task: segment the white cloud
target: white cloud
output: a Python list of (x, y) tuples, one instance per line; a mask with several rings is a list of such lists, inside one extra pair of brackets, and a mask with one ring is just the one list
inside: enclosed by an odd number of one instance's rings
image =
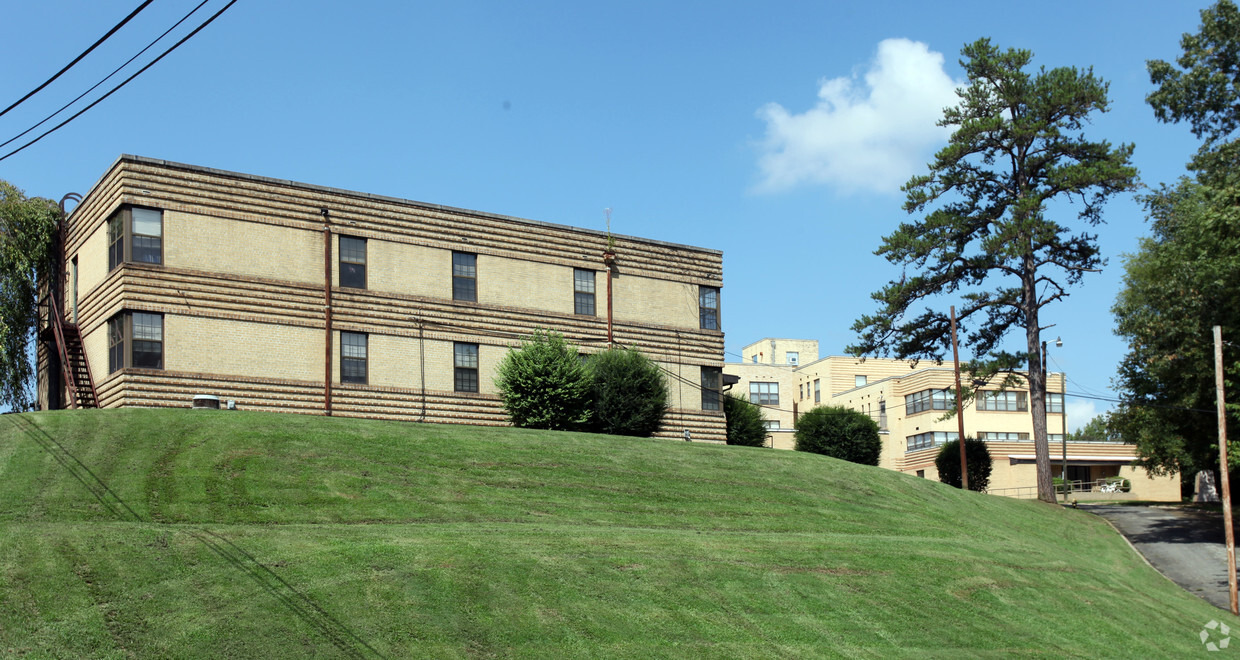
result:
[(879, 43), (876, 57), (861, 82), (856, 75), (820, 81), (817, 105), (802, 114), (793, 114), (777, 103), (766, 104), (756, 115), (768, 124), (759, 162), (762, 178), (757, 188), (760, 192), (777, 192), (802, 184), (827, 184), (849, 191), (861, 189), (884, 193), (895, 193), (910, 177), (922, 170), (936, 147), (944, 144), (951, 130), (936, 126), (944, 108), (958, 103), (954, 91), (961, 83), (952, 80), (943, 69), (944, 57), (922, 43), (903, 39), (888, 39)]
[[(1067, 419), (1068, 428), (1071, 433), (1077, 431), (1095, 417), (1103, 412), (1098, 409), (1095, 401), (1073, 397), (1069, 394), (1066, 405)], [(1053, 432), (1057, 433), (1059, 429), (1054, 429), (1048, 432)]]

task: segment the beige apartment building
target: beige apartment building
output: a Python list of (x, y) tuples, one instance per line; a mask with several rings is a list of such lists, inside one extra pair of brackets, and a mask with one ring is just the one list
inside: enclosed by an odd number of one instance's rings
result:
[(495, 367), (509, 349), (540, 328), (560, 332), (587, 354), (615, 344), (639, 348), (665, 370), (672, 404), (659, 436), (722, 442), (726, 429), (718, 398), (723, 351), (721, 320), (722, 253), (718, 251), (535, 221), (126, 155), (119, 158), (64, 220), (62, 278), (46, 308), (38, 348), (41, 407), (189, 407), (196, 395), (244, 409), (416, 421), (506, 425), (494, 381)]
[[(740, 379), (729, 391), (762, 405), (773, 448), (792, 449), (796, 416), (819, 405), (841, 406), (864, 412), (878, 423), (883, 443), (879, 466), (931, 479), (939, 478), (933, 461), (943, 443), (959, 437), (957, 418), (943, 418), (954, 406), (954, 364), (836, 356), (819, 357), (816, 340), (766, 338), (742, 348), (742, 362), (725, 364), (724, 373)], [(1067, 478), (1095, 497), (1172, 501), (1180, 500), (1179, 476), (1152, 477), (1132, 464), (1137, 457), (1134, 445), (1111, 442), (1081, 442), (1064, 445), (1064, 374), (1048, 373), (1048, 432), (1054, 476), (1062, 474), (1065, 454)], [(966, 435), (986, 440), (993, 460), (990, 493), (1021, 497), (1037, 496), (1028, 385), (1005, 388), (982, 385), (981, 396), (966, 406), (963, 416)], [(1129, 479), (1132, 492), (1117, 495), (1098, 493), (1104, 479), (1119, 476)]]

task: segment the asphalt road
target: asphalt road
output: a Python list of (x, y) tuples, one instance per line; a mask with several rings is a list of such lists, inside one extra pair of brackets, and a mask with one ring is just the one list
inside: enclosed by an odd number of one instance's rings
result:
[(1106, 518), (1120, 531), (1157, 570), (1188, 591), (1225, 610), (1230, 610), (1223, 518), (1220, 513), (1170, 507), (1081, 504), (1079, 508)]

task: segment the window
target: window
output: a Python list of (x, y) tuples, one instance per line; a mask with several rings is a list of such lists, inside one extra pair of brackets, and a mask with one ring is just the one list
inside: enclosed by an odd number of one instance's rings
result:
[(804, 390), (805, 392), (805, 386), (802, 384), (798, 384), (798, 399), (802, 401), (805, 397)]
[(820, 403), (821, 401), (820, 380), (815, 378), (814, 383), (814, 403)]
[(126, 262), (162, 264), (162, 210), (148, 208), (123, 206), (107, 220), (109, 271)]
[(701, 367), (702, 409), (716, 411), (721, 410), (721, 368), (717, 367)]
[(767, 431), (780, 430), (780, 424), (779, 420), (763, 420), (764, 427)]
[(1063, 434), (1048, 434), (1048, 443), (1055, 444), (1053, 443), (1058, 443), (1062, 444), (1064, 440)]
[(878, 422), (880, 431), (887, 431), (887, 422), (886, 401), (879, 401), (879, 417)]
[(1064, 395), (1061, 393), (1047, 393), (1047, 413), (1063, 413), (1064, 409)]
[(700, 329), (720, 330), (719, 315), (719, 290), (717, 287), (699, 286), (699, 293), (700, 321)]
[(786, 354), (786, 364), (796, 366), (794, 365), (798, 365), (799, 359), (799, 352), (792, 351), (788, 351)]
[(478, 364), (478, 344), (472, 343), (454, 342), (454, 390), (458, 392), (479, 392)]
[(149, 369), (162, 369), (163, 315), (143, 312), (123, 312), (108, 320), (109, 362), (109, 373), (114, 372), (126, 367)]
[(978, 410), (987, 411), (1027, 411), (1027, 393), (1023, 391), (983, 391), (978, 401)]
[(938, 431), (934, 432), (927, 432), (907, 437), (907, 451), (914, 451), (942, 445), (946, 442), (952, 440), (956, 440), (959, 436), (958, 432), (949, 432)]
[(916, 471), (916, 476), (920, 478), (925, 478), (925, 471), (926, 470), (922, 469)]
[(595, 316), (595, 270), (574, 268), (574, 314)]
[(750, 382), (750, 401), (759, 405), (764, 405), (779, 406), (779, 384), (768, 382)]
[(340, 335), (341, 347), (341, 363), (340, 368), (341, 382), (346, 383), (366, 384), (368, 380), (368, 336), (363, 333), (341, 331)]
[(979, 432), (977, 438), (986, 441), (1028, 441), (1030, 437), (1028, 433), (1022, 432)]
[(366, 289), (366, 269), (367, 243), (366, 239), (360, 238), (341, 236), (339, 240), (339, 286)]
[(867, 375), (855, 375), (855, 387), (864, 387), (867, 383)]
[(943, 389), (928, 389), (906, 396), (906, 416), (930, 410), (948, 410), (948, 398), (949, 390)]
[[(453, 300), (477, 302), (477, 288), (476, 284), (477, 270), (476, 266), (477, 254), (453, 252), (452, 256), (453, 272)], [(457, 390), (460, 391), (477, 391), (475, 383), (475, 390)]]
[(757, 363), (757, 356), (756, 354), (751, 356), (751, 363)]

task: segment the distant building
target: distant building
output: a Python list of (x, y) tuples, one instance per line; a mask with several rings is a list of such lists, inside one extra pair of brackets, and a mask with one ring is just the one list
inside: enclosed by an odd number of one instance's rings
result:
[[(939, 478), (933, 462), (943, 442), (958, 438), (958, 421), (942, 417), (954, 408), (954, 364), (835, 356), (819, 357), (817, 340), (765, 338), (742, 348), (742, 362), (725, 364), (724, 373), (739, 378), (730, 391), (763, 406), (772, 447), (792, 449), (796, 416), (819, 405), (841, 406), (864, 412), (878, 423), (883, 443), (879, 466), (932, 479)], [(1000, 391), (997, 386), (983, 386), (980, 396), (964, 410), (965, 435), (985, 439), (994, 462), (990, 492), (1015, 496), (1036, 496), (1036, 475), (1028, 387), (1019, 386)], [(1125, 497), (1148, 500), (1180, 501), (1179, 476), (1152, 477), (1132, 464), (1138, 456), (1134, 445), (1111, 442), (1067, 443), (1067, 478), (1082, 488), (1099, 489), (1106, 478), (1119, 476), (1129, 479), (1133, 490)], [(1048, 432), (1054, 477), (1059, 477), (1063, 466), (1064, 374), (1048, 374)]]
[(506, 425), (494, 381), (496, 365), (510, 348), (539, 328), (559, 331), (589, 354), (615, 343), (640, 349), (658, 363), (668, 377), (672, 405), (659, 435), (721, 442), (726, 434), (718, 397), (723, 350), (721, 318), (722, 254), (718, 251), (553, 224), (131, 156), (120, 156), (66, 219), (62, 234), (63, 281), (53, 288), (56, 313), (45, 307), (38, 351), (41, 407), (189, 407), (195, 395), (210, 395), (244, 409), (417, 421)]

